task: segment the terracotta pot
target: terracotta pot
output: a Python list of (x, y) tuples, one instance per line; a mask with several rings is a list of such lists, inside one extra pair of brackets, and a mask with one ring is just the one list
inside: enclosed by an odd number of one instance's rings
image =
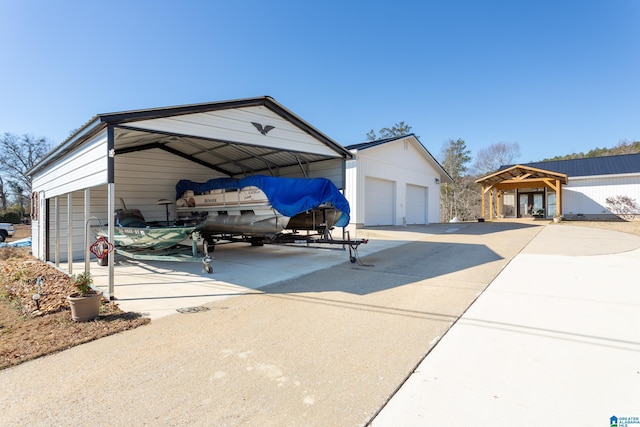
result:
[(67, 297), (71, 308), (72, 318), (75, 321), (82, 322), (92, 320), (99, 316), (99, 311), (102, 299), (102, 292), (95, 292), (95, 293), (82, 296), (77, 293), (72, 294)]

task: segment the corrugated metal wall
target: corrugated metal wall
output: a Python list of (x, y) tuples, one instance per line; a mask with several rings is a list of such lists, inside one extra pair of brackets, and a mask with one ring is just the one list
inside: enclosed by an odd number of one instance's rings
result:
[(563, 213), (569, 215), (597, 215), (608, 214), (606, 199), (609, 197), (622, 196), (627, 196), (640, 202), (640, 174), (621, 177), (596, 177), (574, 178), (570, 177), (568, 185), (563, 187)]
[(94, 137), (80, 148), (73, 152), (61, 162), (55, 164), (33, 177), (33, 189), (37, 191), (44, 191), (47, 199), (55, 196), (107, 183), (108, 162), (107, 149), (107, 134), (105, 130)]
[[(165, 205), (157, 205), (157, 200), (165, 198), (175, 202), (175, 184), (182, 179), (189, 179), (195, 181), (202, 181), (221, 176), (210, 169), (157, 149), (119, 155), (115, 159), (115, 190), (116, 208), (121, 208), (120, 197), (124, 200), (128, 208), (139, 209), (148, 221), (162, 221), (166, 219)], [(84, 258), (85, 240), (84, 191), (72, 192), (72, 214), (73, 258), (77, 260)], [(98, 219), (90, 221), (91, 225), (108, 223), (112, 216), (108, 214), (108, 192), (106, 184), (90, 188), (90, 216)], [(68, 237), (67, 194), (58, 197), (60, 228), (60, 262), (67, 262)], [(50, 198), (49, 228), (50, 226), (48, 259), (54, 260), (56, 244), (55, 198)], [(170, 203), (170, 218), (175, 220), (175, 205)]]
[(261, 174), (271, 176), (273, 171), (273, 176), (300, 178), (308, 177), (309, 178), (325, 178), (330, 180), (340, 189), (344, 189), (345, 183), (342, 163), (344, 159), (339, 158), (309, 164), (305, 164), (283, 168), (278, 168), (274, 170), (266, 170), (255, 172)]

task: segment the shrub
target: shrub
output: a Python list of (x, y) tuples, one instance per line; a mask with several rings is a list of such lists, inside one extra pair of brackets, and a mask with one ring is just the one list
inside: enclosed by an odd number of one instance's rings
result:
[(638, 215), (640, 214), (640, 208), (637, 204), (635, 200), (627, 196), (618, 195), (614, 197), (609, 197), (606, 199), (607, 207), (612, 213), (623, 219), (630, 220), (634, 219)]
[(6, 222), (16, 224), (20, 224), (21, 222), (21, 218), (19, 213), (17, 212), (12, 212), (8, 211), (1, 214), (0, 215), (0, 222)]

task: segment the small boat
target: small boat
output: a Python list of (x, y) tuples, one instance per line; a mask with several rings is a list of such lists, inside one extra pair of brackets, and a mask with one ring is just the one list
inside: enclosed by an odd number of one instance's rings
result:
[[(122, 200), (124, 209), (117, 209), (114, 216), (114, 235), (113, 244), (118, 248), (154, 250), (163, 250), (174, 247), (189, 237), (198, 225), (198, 220), (191, 223), (184, 223), (180, 225), (162, 225), (155, 223), (147, 223), (141, 212), (137, 209), (127, 209)], [(92, 230), (99, 236), (108, 238), (108, 227), (105, 225), (92, 226)]]

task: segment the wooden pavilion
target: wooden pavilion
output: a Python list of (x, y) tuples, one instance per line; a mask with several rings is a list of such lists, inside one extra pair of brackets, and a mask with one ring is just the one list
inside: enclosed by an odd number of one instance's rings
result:
[[(489, 195), (488, 212), (489, 220), (493, 220), (495, 210), (501, 216), (504, 212), (504, 196), (506, 192), (519, 194), (519, 203), (516, 207), (519, 212), (515, 215), (519, 217), (530, 214), (535, 215), (525, 209), (526, 213), (520, 211), (520, 206), (523, 202), (527, 206), (533, 206), (522, 196), (536, 194), (546, 194), (549, 189), (555, 192), (555, 210), (554, 215), (562, 215), (562, 185), (568, 184), (568, 178), (567, 174), (521, 165), (514, 165), (474, 181), (482, 186), (482, 219), (487, 219), (486, 196)], [(547, 197), (542, 197), (544, 204)], [(543, 215), (546, 210), (542, 209)]]

